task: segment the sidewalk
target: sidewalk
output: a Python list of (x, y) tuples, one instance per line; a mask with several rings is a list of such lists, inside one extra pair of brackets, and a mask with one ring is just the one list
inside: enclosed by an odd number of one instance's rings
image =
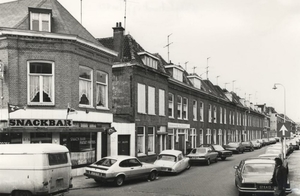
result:
[(289, 196), (299, 196), (300, 194), (300, 150), (295, 150), (288, 158), (289, 170), (289, 174), (291, 186), (292, 192)]
[[(288, 158), (289, 170), (289, 174), (292, 192), (289, 196), (300, 196), (300, 150), (295, 150)], [(86, 179), (86, 176), (77, 176), (73, 178), (73, 187), (71, 190), (79, 189), (96, 187), (99, 186), (93, 179)]]

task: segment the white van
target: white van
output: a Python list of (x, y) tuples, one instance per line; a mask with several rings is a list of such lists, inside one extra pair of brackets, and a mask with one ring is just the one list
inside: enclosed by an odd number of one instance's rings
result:
[(21, 196), (44, 195), (53, 195), (66, 192), (72, 187), (71, 166), (70, 156), (68, 149), (64, 146), (56, 144), (2, 144), (0, 147), (0, 194), (11, 194), (12, 196), (16, 196), (23, 195)]

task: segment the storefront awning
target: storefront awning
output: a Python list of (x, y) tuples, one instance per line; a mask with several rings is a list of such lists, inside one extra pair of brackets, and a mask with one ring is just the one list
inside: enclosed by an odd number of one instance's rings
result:
[(3, 132), (18, 133), (16, 132), (21, 133), (40, 132), (51, 132), (55, 133), (70, 132), (106, 132), (104, 131), (108, 128), (102, 127), (97, 127), (93, 128), (87, 127), (64, 127), (60, 128), (58, 127), (54, 128), (50, 127), (49, 128), (43, 127), (6, 127), (8, 128), (4, 128), (0, 129), (0, 133)]

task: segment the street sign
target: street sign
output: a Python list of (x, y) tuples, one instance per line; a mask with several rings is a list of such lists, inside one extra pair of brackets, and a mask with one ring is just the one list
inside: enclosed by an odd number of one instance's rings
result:
[(280, 137), (290, 137), (290, 126), (289, 128), (288, 123), (278, 123), (277, 130), (277, 136)]

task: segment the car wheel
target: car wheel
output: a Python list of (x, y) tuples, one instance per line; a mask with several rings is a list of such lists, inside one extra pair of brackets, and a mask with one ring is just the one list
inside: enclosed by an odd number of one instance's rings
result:
[(210, 163), (210, 159), (207, 160), (207, 165), (210, 165), (211, 161)]
[(148, 178), (150, 181), (154, 181), (155, 180), (157, 175), (156, 172), (157, 171), (152, 171), (152, 173), (151, 171), (148, 177)]
[(227, 157), (223, 157), (220, 159), (224, 161), (226, 158)]
[(122, 186), (124, 182), (124, 176), (120, 175), (121, 176), (117, 176), (117, 178), (115, 180), (115, 185), (118, 186)]
[(186, 170), (189, 170), (191, 167), (190, 163), (188, 161), (188, 164), (186, 168)]

